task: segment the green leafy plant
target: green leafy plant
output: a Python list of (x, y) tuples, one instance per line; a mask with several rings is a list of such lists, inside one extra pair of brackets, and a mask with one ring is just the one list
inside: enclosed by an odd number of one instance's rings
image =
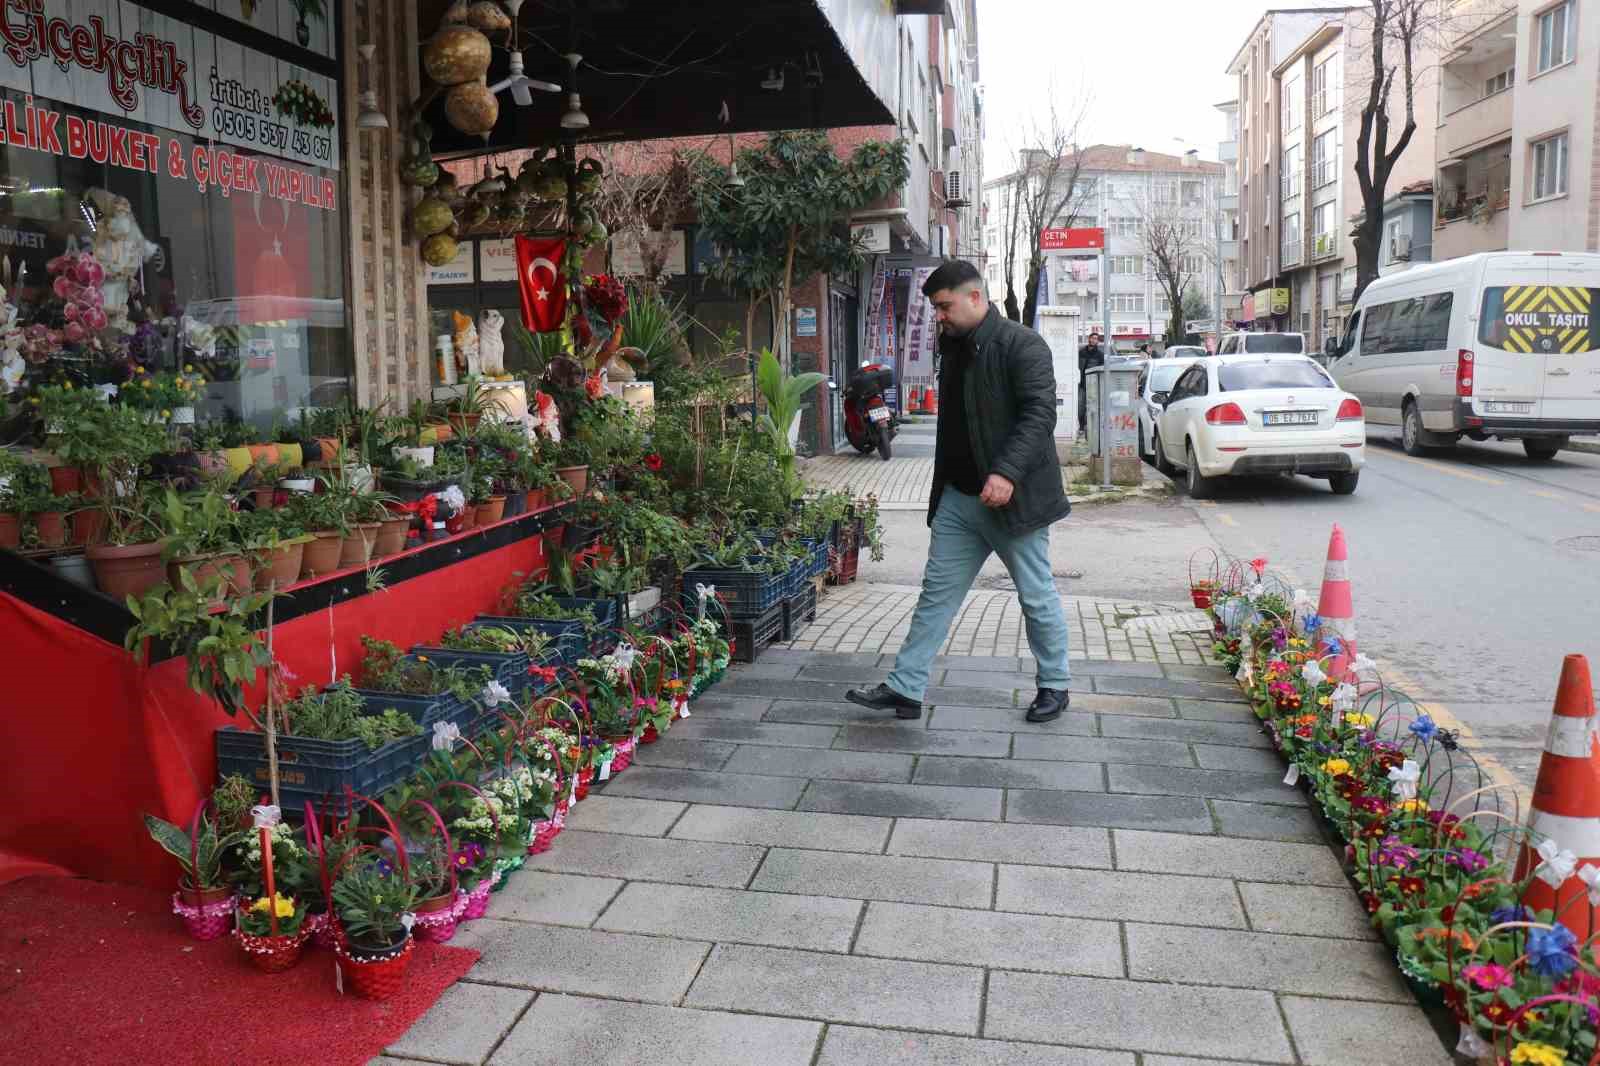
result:
[(148, 658), (150, 643), (161, 642), (188, 661), (187, 680), (193, 691), (216, 698), (229, 716), (244, 708), (244, 694), (271, 660), (254, 623), (255, 616), (273, 599), (272, 592), (253, 592), (231, 597), (220, 611), (215, 606), (224, 577), (218, 575), (198, 584), (189, 568), (181, 568), (179, 586), (157, 586), (140, 599), (129, 595), (126, 605), (136, 620), (125, 636), (125, 647), (139, 658)]
[(757, 367), (757, 384), (767, 405), (757, 424), (766, 432), (773, 451), (777, 457), (786, 482), (793, 482), (795, 456), (790, 441), (790, 428), (799, 415), (803, 399), (825, 379), (825, 374), (810, 372), (792, 376), (785, 373), (770, 349), (763, 349)]
[(225, 852), (244, 838), (243, 831), (221, 832), (217, 821), (207, 814), (202, 814), (196, 838), (192, 839), (189, 831), (147, 812), (143, 817), (148, 832), (155, 843), (178, 860), (183, 872), (185, 887), (200, 890), (219, 887), (223, 884), (221, 869)]
[(374, 949), (400, 945), (408, 933), (401, 919), (415, 904), (418, 897), (414, 886), (397, 866), (370, 854), (362, 854), (349, 863), (333, 886), (333, 905), (349, 937), (359, 945)]
[(670, 303), (661, 296), (633, 287), (628, 294), (628, 308), (622, 323), (621, 347), (635, 349), (640, 353), (638, 369), (649, 379), (655, 380), (665, 369), (679, 365), (685, 353), (682, 298)]
[(163, 555), (166, 559), (201, 557), (235, 550), (239, 542), (238, 516), (222, 493), (214, 489), (183, 495), (169, 487), (165, 492), (161, 513), (164, 534)]
[(364, 635), (361, 639), (366, 652), (362, 662), (361, 672), (363, 687), (379, 691), (415, 695), (432, 695), (444, 690), (435, 668), (423, 655), (409, 660), (405, 652), (393, 643)]

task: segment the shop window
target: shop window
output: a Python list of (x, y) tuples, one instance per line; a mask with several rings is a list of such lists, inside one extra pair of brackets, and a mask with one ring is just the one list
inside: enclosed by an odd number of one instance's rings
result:
[[(196, 364), (209, 380), (197, 411), (201, 417), (237, 417), (265, 427), (287, 409), (338, 404), (348, 392), (350, 339), (346, 316), (344, 251), (350, 239), (340, 201), (340, 138), (333, 111), (340, 93), (333, 78), (126, 4), (100, 24), (107, 38), (132, 41), (137, 33), (163, 57), (146, 80), (119, 79), (78, 65), (76, 53), (57, 56), (51, 39), (19, 41), (37, 23), (12, 19), (8, 41), (33, 57), (29, 63), (0, 62), (0, 281), (27, 339), (17, 353), (0, 352), (9, 385), (22, 369), (25, 384), (69, 377), (91, 384), (122, 384), (137, 364), (156, 372)], [(66, 253), (92, 253), (100, 269), (65, 279), (59, 272)], [(87, 26), (82, 9), (47, 0), (44, 15)]]

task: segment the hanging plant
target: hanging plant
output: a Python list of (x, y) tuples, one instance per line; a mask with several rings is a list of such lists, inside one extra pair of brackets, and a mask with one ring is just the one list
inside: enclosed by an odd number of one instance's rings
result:
[(273, 104), (278, 114), (290, 118), (299, 125), (320, 128), (331, 128), (335, 121), (334, 115), (325, 100), (307, 84), (298, 80), (290, 80), (279, 87), (273, 98)]

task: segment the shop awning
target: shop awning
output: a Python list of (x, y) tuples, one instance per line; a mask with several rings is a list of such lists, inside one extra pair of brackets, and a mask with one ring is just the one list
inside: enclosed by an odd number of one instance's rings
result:
[[(892, 124), (897, 24), (894, 9), (880, 0), (526, 0), (520, 11), (520, 40), (527, 75), (563, 86), (563, 95), (535, 91), (531, 105), (517, 106), (509, 93), (501, 93), (499, 119), (489, 138), (461, 136), (446, 123), (441, 102), (435, 102), (426, 114), (436, 130), (435, 154), (457, 157), (560, 143), (569, 78), (564, 52), (582, 55), (577, 87), (590, 127), (578, 134), (581, 141), (616, 141), (791, 129)], [(439, 24), (447, 0), (421, 0), (417, 23), (428, 31)], [(493, 85), (507, 70), (508, 54), (497, 45), (488, 81)]]

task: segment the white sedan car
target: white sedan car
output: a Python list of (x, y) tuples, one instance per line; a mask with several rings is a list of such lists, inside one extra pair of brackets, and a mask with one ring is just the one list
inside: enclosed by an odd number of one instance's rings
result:
[(1270, 355), (1240, 354), (1208, 357), (1189, 363), (1169, 390), (1157, 422), (1153, 447), (1158, 467), (1170, 476), (1183, 469), (1189, 494), (1197, 499), (1211, 496), (1220, 477), (1274, 474), (1303, 474), (1329, 480), (1334, 494), (1354, 493), (1364, 461), (1365, 429), (1363, 407), (1356, 397), (1339, 389), (1331, 377), (1311, 359), (1300, 354)]
[(1181, 373), (1191, 365), (1189, 361), (1161, 359), (1152, 361), (1145, 366), (1138, 381), (1136, 406), (1139, 425), (1139, 452), (1141, 458), (1154, 463), (1154, 440), (1157, 422), (1162, 412), (1166, 396)]

